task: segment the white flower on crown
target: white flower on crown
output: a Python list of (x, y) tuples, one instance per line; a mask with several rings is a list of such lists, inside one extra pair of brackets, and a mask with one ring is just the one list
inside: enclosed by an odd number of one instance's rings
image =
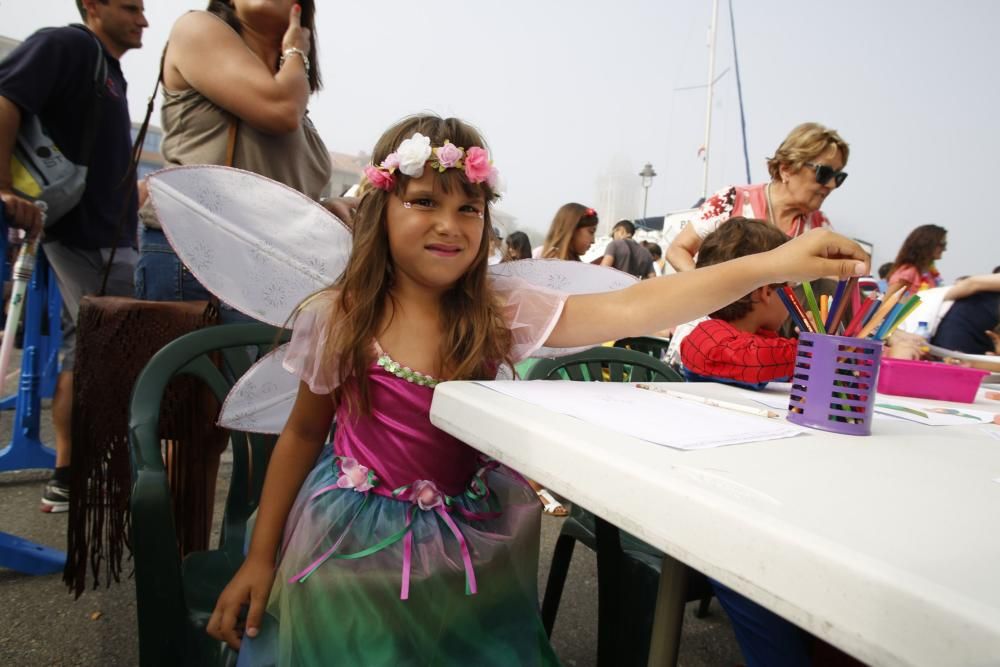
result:
[(430, 143), (430, 138), (417, 132), (410, 138), (403, 141), (395, 152), (399, 162), (398, 168), (400, 172), (412, 178), (418, 178), (422, 176), (426, 161), (431, 157), (432, 151)]

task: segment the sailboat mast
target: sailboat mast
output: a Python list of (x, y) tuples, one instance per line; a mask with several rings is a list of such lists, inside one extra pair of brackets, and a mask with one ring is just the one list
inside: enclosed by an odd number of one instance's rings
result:
[(707, 86), (707, 96), (705, 130), (703, 176), (701, 194), (701, 199), (706, 200), (708, 192), (708, 184), (710, 149), (711, 127), (712, 108), (715, 72), (715, 48), (719, 0), (713, 0), (713, 7), (712, 20), (709, 35), (709, 64)]

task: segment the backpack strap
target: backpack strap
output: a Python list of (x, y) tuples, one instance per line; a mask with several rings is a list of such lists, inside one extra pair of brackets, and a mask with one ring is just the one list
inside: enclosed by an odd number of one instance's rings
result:
[(86, 26), (82, 24), (71, 24), (71, 27), (79, 29), (90, 35), (96, 45), (96, 55), (91, 83), (93, 95), (81, 136), (81, 148), (79, 158), (79, 163), (85, 166), (89, 166), (96, 140), (97, 131), (103, 114), (103, 101), (106, 95), (106, 84), (108, 76), (108, 70), (104, 47), (96, 35)]

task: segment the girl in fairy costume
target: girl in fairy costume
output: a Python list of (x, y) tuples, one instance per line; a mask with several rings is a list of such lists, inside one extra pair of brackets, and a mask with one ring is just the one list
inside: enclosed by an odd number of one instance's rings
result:
[[(366, 190), (353, 221), (353, 250), (346, 269), (336, 283), (299, 306), (285, 365), (301, 379), (295, 405), (272, 455), (246, 560), (221, 595), (208, 625), (209, 633), (236, 648), (244, 641), (239, 664), (413, 665), (418, 664), (534, 665), (558, 663), (540, 622), (536, 586), (540, 508), (533, 492), (518, 474), (484, 459), (475, 450), (430, 425), (429, 411), (435, 385), (442, 380), (493, 379), (500, 364), (515, 364), (540, 346), (575, 347), (666, 328), (719, 308), (761, 285), (828, 275), (866, 274), (868, 258), (855, 243), (826, 230), (813, 231), (777, 249), (707, 268), (643, 282), (617, 292), (573, 296), (533, 286), (519, 279), (487, 276), (491, 204), (498, 194), (497, 175), (479, 132), (459, 120), (425, 115), (407, 118), (386, 132), (375, 147)], [(336, 417), (333, 447), (323, 447)]]

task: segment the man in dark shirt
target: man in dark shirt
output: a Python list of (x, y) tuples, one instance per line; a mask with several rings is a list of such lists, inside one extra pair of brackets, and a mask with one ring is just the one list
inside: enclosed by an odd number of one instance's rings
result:
[(632, 238), (635, 232), (635, 225), (630, 220), (622, 220), (617, 223), (613, 229), (612, 234), (614, 239), (607, 247), (601, 262), (601, 266), (610, 266), (635, 276), (641, 279), (655, 277), (652, 255)]
[[(93, 37), (97, 36), (107, 64), (107, 80), (99, 87), (100, 109), (84, 194), (79, 204), (45, 231), (44, 251), (56, 274), (64, 305), (64, 344), (62, 364), (52, 408), (56, 445), (56, 470), (43, 495), (42, 511), (59, 512), (68, 510), (71, 414), (76, 320), (81, 296), (98, 293), (111, 250), (117, 245), (106, 294), (132, 296), (135, 259), (136, 198), (131, 183), (124, 182), (130, 159), (131, 140), (126, 85), (118, 59), (129, 49), (139, 48), (146, 23), (143, 0), (77, 0), (78, 9), (92, 35), (80, 27), (46, 28), (31, 35), (0, 64), (0, 198), (13, 225), (29, 228), (40, 223), (38, 208), (13, 193), (9, 159), (22, 116), (36, 115), (65, 156), (73, 162), (84, 163), (82, 136), (96, 94), (93, 78), (98, 46)], [(119, 229), (123, 205), (127, 207), (124, 228)]]
[(994, 344), (987, 332), (995, 329), (1000, 321), (1000, 291), (983, 291), (955, 301), (938, 325), (931, 344), (951, 350), (972, 354), (983, 354), (994, 351)]

